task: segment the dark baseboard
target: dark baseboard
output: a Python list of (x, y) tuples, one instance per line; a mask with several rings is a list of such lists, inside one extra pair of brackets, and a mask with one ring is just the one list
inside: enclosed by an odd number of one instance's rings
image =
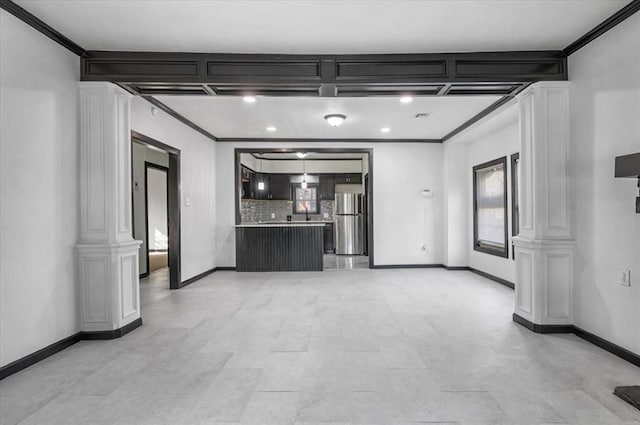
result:
[(142, 318), (138, 318), (132, 322), (118, 329), (106, 331), (101, 331), (89, 332), (85, 331), (81, 332), (81, 339), (86, 340), (106, 340), (119, 338), (123, 336), (142, 325)]
[(494, 281), (512, 289), (515, 289), (515, 285), (514, 283), (498, 277), (482, 271), (472, 268), (469, 267), (468, 270), (474, 273), (486, 278)]
[(217, 271), (235, 271), (237, 267), (226, 266), (223, 266), (219, 267), (215, 267), (197, 275), (193, 277), (182, 282), (180, 288), (182, 288), (203, 278)]
[(0, 368), (0, 380), (1, 380), (26, 368), (51, 356), (61, 351), (78, 342), (82, 339), (82, 334), (79, 332), (47, 346), (35, 352), (8, 364)]
[(447, 266), (445, 265), (443, 266), (446, 270), (451, 271), (469, 271), (473, 270), (469, 267), (467, 266)]
[(215, 272), (216, 268), (215, 267), (201, 273), (186, 280), (181, 283), (180, 288), (182, 288), (195, 282)]
[(146, 273), (139, 274), (139, 279), (145, 278), (149, 276), (149, 272), (144, 272)]
[(441, 264), (398, 264), (394, 265), (374, 265), (372, 269), (401, 269), (422, 268), (441, 268), (444, 266)]
[(546, 325), (536, 324), (514, 313), (512, 317), (514, 322), (515, 322), (536, 333), (545, 334), (572, 333), (573, 333), (573, 325)]
[(1, 380), (47, 358), (69, 347), (82, 340), (102, 340), (118, 338), (130, 332), (136, 328), (142, 325), (142, 319), (140, 318), (126, 325), (119, 329), (109, 331), (87, 332), (78, 332), (68, 337), (54, 343), (35, 352), (21, 358), (0, 368), (0, 380)]
[(514, 313), (513, 316), (513, 321), (536, 333), (546, 334), (563, 333), (571, 333), (623, 359), (636, 366), (640, 367), (640, 355), (626, 349), (578, 327), (574, 325), (545, 325), (535, 324)]
[(637, 354), (606, 340), (600, 337), (575, 326), (573, 326), (573, 333), (577, 336), (609, 352), (639, 367), (640, 367), (640, 355)]

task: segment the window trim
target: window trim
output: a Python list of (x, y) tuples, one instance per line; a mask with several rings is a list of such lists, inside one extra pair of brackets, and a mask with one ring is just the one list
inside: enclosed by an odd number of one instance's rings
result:
[[(480, 252), (505, 258), (509, 258), (508, 239), (508, 219), (507, 174), (507, 156), (503, 157), (477, 165), (473, 167), (473, 220), (474, 224), (473, 245), (474, 250)], [(477, 176), (477, 172), (498, 165), (502, 165), (504, 174), (503, 185), (504, 223), (504, 247), (493, 247), (489, 244), (478, 242), (477, 191), (477, 187), (478, 181)]]
[[(299, 211), (297, 208), (297, 202), (296, 189), (301, 187), (301, 183), (295, 183), (291, 185), (292, 196), (293, 204), (293, 214), (305, 214), (305, 211)], [(314, 184), (308, 183), (307, 186), (310, 189), (316, 189), (316, 209), (308, 212), (308, 214), (320, 214), (320, 210), (321, 210), (320, 206), (319, 191), (319, 184), (313, 183)]]
[[(518, 152), (511, 155), (510, 159), (511, 163), (511, 211), (511, 230), (512, 228), (511, 237), (519, 235), (519, 211), (518, 190), (519, 180), (516, 171), (516, 164), (518, 164), (520, 159), (520, 153)], [(515, 247), (512, 242), (511, 246), (512, 250), (512, 259), (515, 259)], [(517, 228), (515, 227), (517, 222)]]

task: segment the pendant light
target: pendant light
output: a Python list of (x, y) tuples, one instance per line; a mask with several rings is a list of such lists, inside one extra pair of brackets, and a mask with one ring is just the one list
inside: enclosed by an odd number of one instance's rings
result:
[(262, 169), (262, 161), (261, 159), (263, 154), (261, 153), (259, 153), (260, 158), (258, 158), (260, 173), (259, 175), (258, 188), (259, 191), (264, 191), (265, 189), (265, 184), (263, 180)]
[(303, 189), (307, 189), (308, 186), (306, 180), (307, 175), (306, 172), (306, 166), (304, 158), (303, 160), (303, 179), (301, 184), (301, 188)]

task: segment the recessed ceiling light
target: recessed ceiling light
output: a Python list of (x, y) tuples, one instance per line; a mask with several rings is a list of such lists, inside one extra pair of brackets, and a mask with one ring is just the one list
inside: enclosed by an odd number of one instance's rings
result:
[(392, 130), (388, 127), (384, 127), (379, 130), (383, 133), (388, 133)]
[(325, 116), (324, 117), (324, 118), (330, 126), (337, 127), (339, 126), (346, 120), (346, 116), (341, 114), (330, 114)]
[(301, 159), (306, 157), (308, 154), (309, 153), (301, 152), (296, 152), (296, 156)]
[(278, 129), (274, 126), (270, 126), (266, 127), (266, 129), (268, 132), (274, 132)]
[(411, 103), (413, 101), (413, 97), (409, 96), (403, 96), (400, 98), (400, 102), (403, 103)]
[(255, 103), (256, 101), (256, 97), (254, 96), (244, 96), (243, 99), (244, 102), (249, 103)]

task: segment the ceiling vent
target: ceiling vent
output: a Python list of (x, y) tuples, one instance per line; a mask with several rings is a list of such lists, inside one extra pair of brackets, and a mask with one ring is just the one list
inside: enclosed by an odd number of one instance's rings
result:
[(415, 118), (427, 118), (432, 114), (428, 113), (416, 113), (414, 117)]

